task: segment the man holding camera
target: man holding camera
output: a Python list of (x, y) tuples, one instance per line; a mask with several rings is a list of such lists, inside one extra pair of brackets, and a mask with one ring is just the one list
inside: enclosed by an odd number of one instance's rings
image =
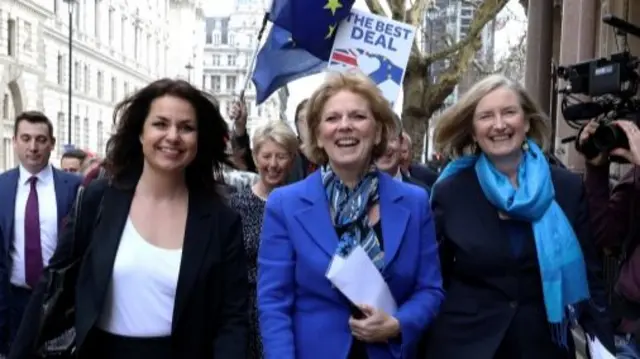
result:
[[(635, 123), (627, 120), (618, 120), (607, 126), (617, 126), (626, 137), (625, 146), (608, 150), (601, 148), (596, 151), (584, 149), (593, 147), (594, 135), (601, 124), (595, 121), (591, 122), (582, 129), (578, 138), (577, 149), (585, 155), (587, 161), (585, 183), (588, 199), (592, 228), (597, 245), (607, 253), (617, 253), (621, 259), (619, 271), (612, 295), (612, 309), (616, 331), (616, 343), (619, 359), (640, 358), (640, 351), (636, 339), (640, 330), (640, 248), (640, 226), (638, 221), (640, 217), (640, 207), (635, 207), (640, 199), (640, 138), (640, 131)], [(610, 191), (609, 178), (609, 165), (612, 159), (623, 162), (627, 161), (634, 166)]]

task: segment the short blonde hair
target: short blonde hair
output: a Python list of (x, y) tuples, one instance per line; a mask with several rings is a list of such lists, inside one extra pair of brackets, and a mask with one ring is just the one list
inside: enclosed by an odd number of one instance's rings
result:
[(271, 121), (257, 127), (252, 137), (252, 151), (254, 155), (258, 154), (261, 148), (266, 142), (271, 141), (282, 147), (294, 158), (297, 153), (299, 144), (295, 132), (285, 123), (281, 121)]
[(441, 153), (447, 157), (456, 158), (469, 153), (469, 149), (474, 147), (473, 132), (473, 118), (478, 103), (488, 94), (499, 88), (507, 88), (515, 92), (519, 99), (520, 105), (524, 113), (525, 120), (529, 121), (530, 127), (527, 136), (539, 145), (543, 150), (547, 150), (550, 140), (550, 122), (548, 117), (520, 84), (502, 75), (497, 74), (488, 76), (475, 84), (452, 106), (445, 110), (437, 121), (434, 132), (434, 143), (435, 151)]
[(305, 146), (305, 152), (310, 156), (310, 160), (317, 164), (323, 165), (328, 162), (328, 157), (324, 149), (318, 147), (318, 130), (322, 120), (322, 113), (326, 104), (330, 98), (342, 91), (348, 91), (363, 97), (368, 103), (377, 127), (380, 143), (373, 146), (372, 160), (378, 159), (386, 150), (389, 134), (396, 129), (395, 116), (390, 104), (370, 78), (358, 71), (351, 71), (347, 72), (328, 72), (323, 84), (311, 95), (307, 104), (307, 120), (309, 139)]

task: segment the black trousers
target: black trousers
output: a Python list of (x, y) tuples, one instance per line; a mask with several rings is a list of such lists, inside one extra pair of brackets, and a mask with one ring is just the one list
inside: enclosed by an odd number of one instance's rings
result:
[(172, 354), (171, 337), (137, 338), (121, 336), (109, 333), (98, 329), (94, 329), (91, 334), (91, 339), (86, 348), (82, 348), (80, 354), (79, 359), (173, 359)]

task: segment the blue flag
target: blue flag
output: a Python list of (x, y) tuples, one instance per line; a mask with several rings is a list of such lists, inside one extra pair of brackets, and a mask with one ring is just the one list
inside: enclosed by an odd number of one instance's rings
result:
[(257, 104), (261, 104), (272, 94), (281, 87), (294, 80), (323, 71), (327, 67), (326, 62), (319, 59), (303, 49), (297, 47), (290, 34), (287, 30), (274, 25), (271, 30), (267, 39), (257, 56), (255, 69), (253, 73), (252, 80), (256, 89), (256, 100)]
[(269, 20), (275, 24), (289, 31), (297, 46), (304, 49), (321, 60), (328, 61), (331, 53), (336, 31), (341, 20), (348, 16), (356, 0), (273, 0), (272, 8), (269, 14)]

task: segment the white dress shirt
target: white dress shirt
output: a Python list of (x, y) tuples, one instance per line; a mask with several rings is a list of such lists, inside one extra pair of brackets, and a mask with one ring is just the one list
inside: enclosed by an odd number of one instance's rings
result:
[[(57, 203), (53, 173), (51, 165), (47, 165), (41, 172), (35, 175), (37, 177), (36, 188), (38, 196), (41, 246), (42, 251), (43, 265), (46, 266), (54, 252), (57, 245), (58, 227), (58, 222)], [(30, 287), (26, 284), (25, 261), (25, 236), (24, 225), (26, 205), (31, 188), (29, 180), (33, 175), (20, 165), (19, 167), (19, 176), (16, 194), (14, 218), (14, 237), (11, 255), (12, 261), (12, 265), (10, 277), (10, 283), (16, 286), (26, 288)]]

